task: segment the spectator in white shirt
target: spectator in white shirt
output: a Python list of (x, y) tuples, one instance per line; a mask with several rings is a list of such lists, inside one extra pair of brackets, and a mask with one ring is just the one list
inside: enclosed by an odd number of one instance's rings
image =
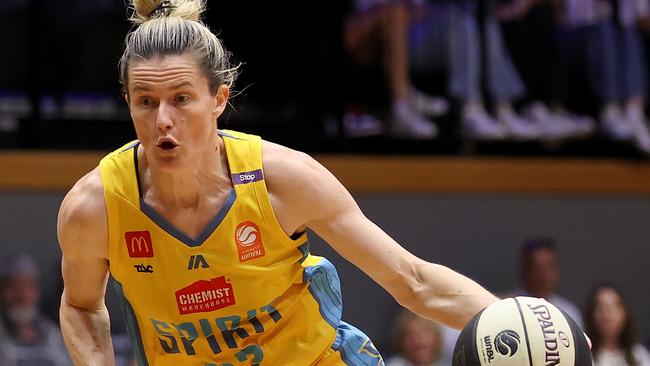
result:
[(565, 312), (576, 321), (579, 325), (583, 325), (581, 314), (577, 306), (568, 300), (560, 296), (556, 292), (560, 278), (560, 267), (557, 244), (552, 238), (540, 238), (526, 241), (522, 247), (520, 259), (520, 276), (521, 288), (514, 291), (513, 296), (531, 296), (545, 299)]
[(634, 323), (624, 297), (619, 289), (611, 285), (599, 285), (592, 290), (587, 302), (587, 306), (585, 314), (587, 335), (591, 338), (595, 366), (650, 366), (650, 355), (647, 349), (636, 341), (636, 337)]
[(31, 257), (22, 254), (4, 257), (0, 262), (0, 308), (1, 312), (0, 335), (0, 365), (7, 366), (66, 366), (71, 364), (59, 327), (43, 315), (39, 309), (40, 291), (38, 266)]

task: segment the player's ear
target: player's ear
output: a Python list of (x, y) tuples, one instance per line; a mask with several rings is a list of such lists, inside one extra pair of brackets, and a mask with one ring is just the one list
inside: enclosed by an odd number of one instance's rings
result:
[(215, 94), (214, 99), (214, 105), (213, 112), (217, 117), (221, 115), (225, 109), (227, 105), (229, 99), (230, 93), (230, 88), (224, 84), (219, 86)]

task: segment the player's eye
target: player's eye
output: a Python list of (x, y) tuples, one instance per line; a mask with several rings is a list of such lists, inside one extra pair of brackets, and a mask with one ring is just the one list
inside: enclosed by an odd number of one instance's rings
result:
[(152, 106), (154, 103), (153, 99), (149, 97), (144, 97), (140, 98), (140, 104), (146, 107)]
[(175, 97), (175, 101), (178, 103), (184, 103), (190, 100), (188, 95), (178, 95)]

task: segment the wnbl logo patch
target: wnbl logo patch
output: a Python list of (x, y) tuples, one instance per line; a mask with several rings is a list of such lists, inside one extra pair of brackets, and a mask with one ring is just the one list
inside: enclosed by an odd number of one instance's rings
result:
[(265, 250), (263, 245), (260, 231), (257, 225), (250, 221), (246, 221), (239, 224), (235, 231), (235, 239), (237, 246), (240, 262), (243, 262), (265, 256)]

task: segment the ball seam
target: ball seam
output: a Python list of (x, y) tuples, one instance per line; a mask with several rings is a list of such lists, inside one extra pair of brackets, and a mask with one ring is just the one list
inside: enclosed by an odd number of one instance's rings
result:
[(522, 310), (519, 302), (518, 299), (514, 298), (519, 314), (521, 318), (522, 326), (523, 326), (526, 343), (528, 354), (529, 366), (533, 366), (532, 357), (529, 338), (526, 324)]

